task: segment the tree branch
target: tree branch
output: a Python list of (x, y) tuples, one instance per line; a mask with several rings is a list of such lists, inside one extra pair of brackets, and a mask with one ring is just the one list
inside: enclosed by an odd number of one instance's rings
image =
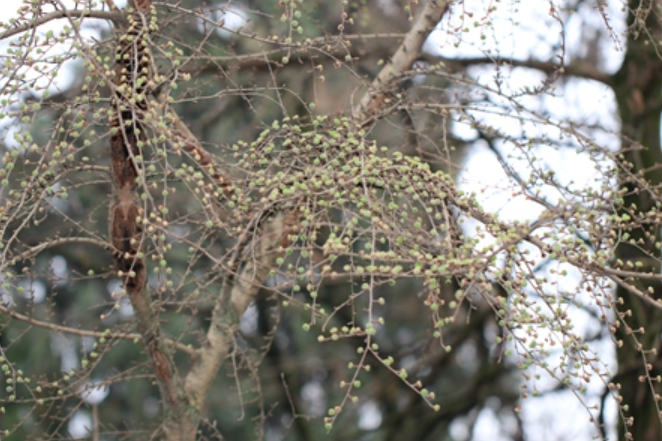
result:
[[(107, 332), (91, 331), (73, 328), (67, 326), (59, 325), (38, 320), (26, 315), (14, 311), (0, 304), (0, 313), (4, 314), (12, 318), (29, 324), (33, 326), (51, 330), (51, 331), (68, 334), (98, 338), (127, 339), (134, 340), (142, 337), (139, 333), (127, 333)], [(191, 356), (195, 355), (195, 350), (190, 347), (173, 340), (165, 339), (166, 344), (186, 353)]]
[[(520, 60), (503, 57), (496, 59), (486, 57), (470, 58), (451, 58), (425, 53), (421, 55), (416, 59), (434, 65), (440, 63), (452, 71), (459, 71), (471, 66), (490, 65), (497, 67), (519, 67), (533, 69), (552, 75), (553, 74), (566, 77), (574, 77), (592, 80), (611, 86), (612, 82), (612, 76), (601, 71), (586, 62), (580, 61), (567, 65), (558, 65), (551, 61), (529, 60)], [(297, 67), (301, 64), (291, 62), (287, 65), (283, 65), (281, 61), (283, 54), (287, 53), (288, 48), (283, 48), (260, 53), (229, 56), (207, 57), (200, 63), (193, 57), (193, 62), (189, 62), (180, 72), (192, 74), (211, 73), (219, 73), (231, 70), (252, 70), (268, 72), (270, 65), (282, 67)], [(331, 50), (325, 50), (310, 47), (292, 49), (291, 58), (295, 61), (305, 62), (315, 59), (317, 63), (330, 62), (348, 55), (355, 59), (380, 59), (388, 57), (388, 47), (375, 47), (371, 46), (369, 50), (353, 48), (335, 48)], [(319, 55), (326, 56), (327, 59), (318, 59)], [(320, 54), (311, 53), (313, 49)], [(364, 57), (363, 53), (368, 54), (368, 58)], [(661, 106), (655, 106), (654, 110)]]
[[(270, 65), (284, 66), (282, 62), (283, 55), (287, 54), (292, 61), (286, 66), (297, 66), (296, 61), (306, 62), (312, 60), (316, 60), (320, 55), (333, 59), (344, 59), (347, 55), (360, 58), (368, 52), (371, 58), (382, 58), (388, 55), (392, 45), (385, 44), (385, 41), (404, 38), (407, 34), (397, 33), (377, 33), (375, 34), (345, 34), (341, 36), (329, 36), (312, 39), (308, 44), (283, 44), (278, 48), (260, 52), (236, 55), (193, 57), (181, 57), (182, 60), (192, 60), (191, 67), (183, 64), (179, 71), (184, 73), (219, 72), (231, 71), (241, 69), (252, 69), (268, 71)], [(361, 45), (367, 43), (373, 43), (368, 50)]]
[[(367, 54), (369, 59), (381, 59), (389, 57), (391, 45), (371, 45), (369, 49), (355, 44), (375, 41), (382, 44), (384, 40), (405, 38), (407, 34), (392, 33), (388, 34), (353, 34), (340, 36), (338, 40), (352, 45), (337, 45), (335, 39), (323, 38), (314, 39), (309, 45), (287, 45), (280, 48), (257, 53), (253, 53), (231, 56), (212, 56), (199, 59), (195, 57), (182, 57), (189, 62), (178, 71), (193, 74), (223, 72), (244, 69), (251, 69), (268, 72), (270, 65), (285, 67), (295, 67), (301, 65), (291, 62), (287, 65), (282, 65), (282, 58), (285, 53), (294, 61), (306, 62), (325, 55), (331, 62), (349, 55), (354, 59), (364, 60)], [(530, 68), (549, 74), (556, 74), (560, 76), (569, 76), (594, 80), (610, 86), (613, 77), (597, 69), (591, 64), (581, 60), (568, 65), (560, 65), (550, 61), (530, 60), (522, 60), (500, 57), (450, 58), (422, 52), (414, 61), (424, 61), (430, 64), (443, 64), (451, 70), (460, 70), (470, 66), (487, 65)]]
[(118, 25), (124, 22), (125, 18), (121, 12), (102, 11), (90, 10), (59, 10), (42, 15), (37, 18), (24, 23), (0, 33), (0, 40), (5, 39), (29, 30), (34, 29), (44, 24), (54, 20), (66, 18), (93, 18), (112, 21)]
[(449, 8), (450, 2), (446, 0), (428, 0), (422, 12), (391, 59), (383, 68), (370, 86), (368, 90), (354, 110), (354, 117), (365, 125), (367, 119), (371, 118), (382, 105), (387, 97), (387, 90), (395, 78), (399, 77), (404, 71), (409, 70), (420, 55), (422, 46), (425, 41)]
[[(170, 108), (169, 117), (177, 132), (176, 137), (179, 142), (178, 146), (180, 146), (190, 154), (194, 161), (202, 167), (223, 190), (227, 195), (233, 190), (230, 179), (221, 173), (219, 169), (214, 164), (212, 156), (201, 144), (197, 138), (174, 110)], [(156, 98), (163, 105), (167, 105), (167, 96), (164, 94), (158, 94)]]
[[(133, 306), (135, 320), (154, 374), (164, 405), (163, 438), (169, 441), (194, 441), (198, 426), (190, 426), (188, 415), (189, 404), (184, 389), (182, 380), (161, 331), (158, 308), (153, 305), (151, 293), (147, 290), (147, 270), (141, 251), (142, 231), (136, 223), (136, 218), (141, 209), (136, 192), (139, 170), (134, 160), (139, 151), (139, 143), (145, 140), (145, 132), (133, 127), (143, 127), (143, 118), (148, 106), (145, 96), (146, 86), (144, 80), (152, 62), (147, 42), (153, 19), (151, 0), (133, 0), (129, 2), (130, 27), (126, 29), (117, 49), (115, 60), (115, 77), (112, 83), (114, 87), (111, 103), (118, 115), (110, 117), (110, 125), (115, 131), (110, 135), (109, 150), (114, 193), (110, 209), (110, 236), (114, 251), (113, 255), (116, 269)], [(136, 100), (128, 100), (126, 91), (131, 91)]]
[[(223, 286), (219, 301), (215, 305), (205, 343), (199, 351), (199, 357), (185, 379), (185, 389), (191, 404), (197, 411), (195, 417), (197, 421), (198, 414), (203, 407), (208, 390), (231, 347), (241, 318), (249, 305), (254, 299), (269, 274), (270, 270), (276, 266), (278, 255), (277, 250), (288, 230), (288, 214), (279, 212), (265, 222), (259, 236), (253, 244), (251, 258), (236, 275), (228, 274)], [(233, 258), (235, 268), (240, 268), (242, 260)]]
[(502, 66), (507, 67), (521, 67), (535, 69), (550, 74), (555, 74), (567, 76), (573, 76), (597, 81), (607, 85), (611, 85), (612, 80), (611, 76), (597, 69), (593, 66), (585, 62), (580, 61), (569, 65), (558, 65), (550, 61), (526, 60), (520, 60), (509, 58), (490, 58), (486, 57), (468, 58), (448, 58), (427, 54), (423, 54), (420, 59), (431, 64), (443, 63), (451, 67), (464, 68), (471, 66), (492, 64), (498, 67)]

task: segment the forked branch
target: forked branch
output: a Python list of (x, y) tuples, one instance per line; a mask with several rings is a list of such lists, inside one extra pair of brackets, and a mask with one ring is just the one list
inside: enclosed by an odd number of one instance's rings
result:
[[(287, 213), (279, 212), (265, 220), (252, 246), (251, 256), (242, 267), (242, 259), (236, 258), (226, 277), (221, 294), (214, 308), (209, 329), (203, 346), (199, 351), (199, 357), (185, 379), (185, 391), (196, 413), (188, 415), (196, 420), (190, 426), (197, 426), (198, 415), (204, 404), (207, 392), (230, 350), (241, 318), (267, 278), (271, 270), (277, 266), (278, 249), (288, 230), (289, 219)], [(238, 247), (238, 254), (242, 253), (242, 249)]]
[(411, 68), (414, 62), (419, 58), (423, 44), (440, 21), (449, 8), (451, 2), (447, 0), (428, 0), (422, 12), (391, 59), (382, 69), (378, 75), (373, 81), (368, 90), (354, 110), (354, 117), (364, 124), (368, 123), (384, 103), (388, 95), (388, 89), (393, 86), (393, 82), (403, 73)]

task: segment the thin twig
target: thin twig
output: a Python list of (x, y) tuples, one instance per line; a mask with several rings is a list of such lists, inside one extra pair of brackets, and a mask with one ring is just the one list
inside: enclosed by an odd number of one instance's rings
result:
[(59, 10), (48, 13), (28, 22), (12, 28), (8, 29), (0, 34), (0, 40), (5, 39), (29, 30), (34, 29), (53, 20), (62, 19), (71, 17), (92, 18), (112, 21), (118, 25), (124, 22), (124, 18), (123, 14), (119, 12), (88, 10)]
[[(143, 336), (137, 333), (128, 333), (106, 332), (92, 331), (73, 328), (66, 326), (55, 324), (38, 320), (23, 314), (13, 311), (5, 306), (0, 304), (0, 313), (8, 316), (12, 318), (40, 328), (48, 329), (55, 332), (87, 337), (113, 339), (123, 339), (132, 340), (139, 339)], [(165, 339), (165, 343), (191, 356), (195, 356), (195, 350), (191, 347), (185, 345), (170, 339)]]

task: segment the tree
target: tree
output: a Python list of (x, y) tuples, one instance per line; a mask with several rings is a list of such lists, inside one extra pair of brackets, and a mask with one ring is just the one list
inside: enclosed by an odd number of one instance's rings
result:
[[(604, 439), (610, 429), (608, 403), (616, 403), (619, 439), (661, 440), (659, 338), (662, 331), (660, 92), (662, 85), (660, 2), (629, 1), (622, 14), (605, 4), (576, 0), (534, 11), (543, 23), (548, 59), (506, 57), (508, 33), (535, 32), (515, 22), (519, 3), (432, 0), (419, 4), (364, 0), (360, 2), (254, 1), (210, 5), (196, 1), (65, 2), (29, 0), (0, 29), (0, 41), (10, 42), (2, 67), (2, 114), (5, 131), (0, 214), (1, 242), (0, 362), (4, 384), (0, 424), (4, 439), (259, 439), (454, 440), (478, 436), (461, 430), (491, 413), (501, 420), (492, 427), (508, 439), (537, 439), (520, 414), (555, 393), (571, 393), (585, 406), (588, 431)], [(467, 189), (462, 167), (481, 148), (499, 162), (490, 174), (505, 176), (496, 188), (527, 206), (525, 216), (514, 221), (489, 208), (489, 199)], [(587, 120), (577, 108), (554, 109), (554, 100), (578, 85), (611, 89), (620, 124)], [(576, 183), (548, 162), (557, 153), (581, 162), (596, 182)], [(441, 40), (462, 50), (474, 43), (484, 55), (450, 57)], [(566, 45), (576, 20), (583, 20), (583, 38)], [(598, 344), (616, 347), (617, 363), (606, 362)], [(621, 68), (611, 74), (605, 65), (623, 48)], [(57, 80), (68, 68), (70, 85)]]

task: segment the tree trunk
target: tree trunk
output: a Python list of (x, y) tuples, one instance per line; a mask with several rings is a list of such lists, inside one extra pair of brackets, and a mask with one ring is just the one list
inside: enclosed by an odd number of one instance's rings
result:
[[(662, 36), (660, 23), (652, 10), (644, 17), (646, 8), (660, 7), (660, 0), (630, 1), (631, 11), (628, 18), (628, 27), (632, 30), (627, 43), (627, 50), (622, 67), (613, 78), (613, 85), (622, 126), (622, 151), (625, 161), (631, 164), (631, 175), (622, 169), (620, 177), (620, 190), (624, 192), (621, 213), (627, 213), (633, 217), (655, 208), (655, 198), (647, 191), (641, 191), (632, 181), (631, 176), (638, 175), (646, 179), (651, 187), (656, 187), (662, 183), (662, 169), (656, 168), (662, 161), (660, 134), (661, 63), (655, 47)], [(662, 429), (651, 385), (647, 379), (645, 363), (655, 364), (656, 356), (651, 350), (659, 348), (662, 325), (662, 311), (649, 306), (623, 288), (618, 286), (617, 295), (622, 304), (619, 308), (619, 313), (631, 312), (631, 316), (625, 316), (616, 334), (616, 338), (623, 341), (623, 346), (617, 350), (618, 372), (612, 382), (619, 385), (624, 417), (634, 419), (629, 421), (619, 418), (619, 440), (658, 441), (662, 440)], [(615, 256), (622, 261), (643, 264), (639, 270), (660, 274), (659, 251), (655, 245), (660, 239), (660, 228), (658, 223), (644, 224), (627, 231), (631, 238), (618, 244)], [(641, 280), (630, 282), (645, 292), (652, 286), (654, 299), (662, 298), (662, 285), (658, 282), (644, 284)], [(644, 31), (637, 36), (639, 23), (645, 23), (648, 34)], [(655, 393), (660, 393), (660, 387), (654, 382)], [(653, 370), (649, 376), (655, 377), (658, 373)], [(631, 148), (639, 145), (644, 148)]]

